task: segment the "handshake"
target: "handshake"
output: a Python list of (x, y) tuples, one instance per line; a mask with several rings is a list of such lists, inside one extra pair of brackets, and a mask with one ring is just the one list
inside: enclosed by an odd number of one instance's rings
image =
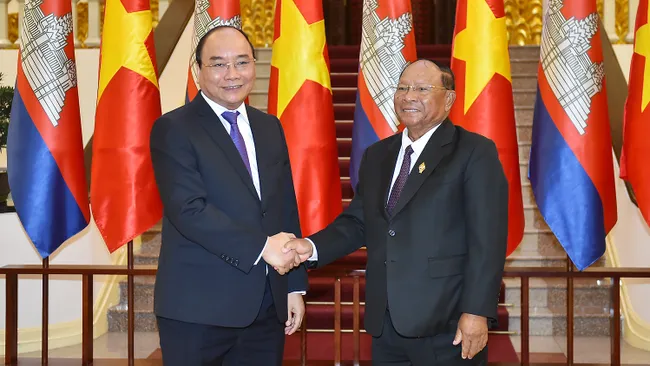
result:
[(298, 266), (312, 256), (313, 250), (311, 242), (305, 239), (297, 239), (294, 234), (282, 232), (269, 237), (265, 248), (262, 254), (262, 258), (280, 274), (284, 275), (293, 268)]

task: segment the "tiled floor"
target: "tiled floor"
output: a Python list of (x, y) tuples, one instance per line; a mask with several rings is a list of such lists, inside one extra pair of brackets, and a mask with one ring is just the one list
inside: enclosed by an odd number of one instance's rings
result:
[[(111, 333), (109, 332), (94, 340), (93, 354), (94, 358), (125, 358), (128, 356), (127, 343), (127, 333)], [(159, 338), (157, 332), (136, 332), (134, 350), (136, 358), (146, 358), (159, 347)], [(72, 346), (50, 350), (49, 356), (53, 358), (80, 358), (82, 351), (81, 344)], [(40, 357), (40, 351), (22, 355), (20, 357)]]
[[(574, 342), (575, 363), (610, 363), (610, 339), (605, 337), (575, 337)], [(107, 333), (94, 341), (94, 358), (127, 358), (127, 337), (126, 333)], [(566, 355), (566, 336), (530, 336), (530, 351), (534, 353), (542, 353), (555, 354), (562, 353)], [(146, 358), (159, 347), (158, 333), (138, 332), (135, 336), (135, 352), (136, 358)], [(641, 350), (622, 342), (621, 348), (622, 364), (650, 365), (650, 352)], [(57, 358), (81, 358), (81, 344), (49, 351), (50, 357)], [(520, 352), (520, 337), (512, 335), (511, 339), (516, 351)], [(40, 352), (28, 353), (20, 357), (40, 357)]]
[[(609, 337), (574, 337), (574, 363), (598, 363), (609, 364), (611, 358)], [(530, 352), (539, 353), (561, 353), (566, 355), (567, 345), (567, 340), (565, 336), (530, 336)], [(622, 341), (621, 344), (621, 363), (626, 364), (650, 365), (650, 352), (633, 347)], [(521, 340), (519, 336), (511, 336), (511, 340), (517, 353), (521, 350), (520, 344)]]

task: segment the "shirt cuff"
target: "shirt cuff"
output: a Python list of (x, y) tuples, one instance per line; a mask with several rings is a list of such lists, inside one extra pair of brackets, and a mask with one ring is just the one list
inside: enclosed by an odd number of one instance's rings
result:
[(306, 260), (310, 261), (317, 261), (318, 259), (318, 255), (316, 247), (314, 243), (311, 239), (307, 238), (303, 238), (305, 239), (311, 243), (312, 247), (312, 256)]
[(290, 294), (298, 293), (302, 295), (306, 295), (306, 291), (292, 291), (294, 292), (290, 292)]
[(260, 260), (262, 257), (264, 251), (268, 243), (269, 238), (267, 236), (267, 239), (264, 246), (257, 259), (254, 263), (254, 265), (257, 265)]

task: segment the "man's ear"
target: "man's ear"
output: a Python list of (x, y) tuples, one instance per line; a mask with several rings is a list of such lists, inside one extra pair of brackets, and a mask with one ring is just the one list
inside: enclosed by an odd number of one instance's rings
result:
[(456, 99), (456, 92), (453, 90), (451, 90), (447, 92), (445, 98), (445, 111), (449, 111), (451, 108)]

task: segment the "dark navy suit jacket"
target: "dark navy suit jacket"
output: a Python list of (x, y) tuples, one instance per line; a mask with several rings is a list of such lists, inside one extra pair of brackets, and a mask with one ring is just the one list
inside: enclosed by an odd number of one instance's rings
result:
[[(159, 316), (186, 322), (231, 327), (244, 327), (251, 324), (259, 312), (266, 285), (266, 266), (263, 260), (254, 265), (262, 250), (267, 237), (282, 231), (300, 235), (298, 213), (286, 141), (279, 119), (251, 107), (246, 107), (255, 143), (261, 191), (261, 201), (256, 191), (251, 178), (232, 140), (205, 99), (198, 95), (192, 102), (160, 117), (154, 125), (151, 135), (151, 152), (156, 180), (164, 206), (164, 215), (162, 225), (162, 242), (155, 287), (154, 312)], [(305, 291), (307, 287), (307, 275), (304, 264), (282, 277), (270, 266), (268, 274), (278, 318), (283, 322), (287, 320), (287, 293), (295, 291)]]

